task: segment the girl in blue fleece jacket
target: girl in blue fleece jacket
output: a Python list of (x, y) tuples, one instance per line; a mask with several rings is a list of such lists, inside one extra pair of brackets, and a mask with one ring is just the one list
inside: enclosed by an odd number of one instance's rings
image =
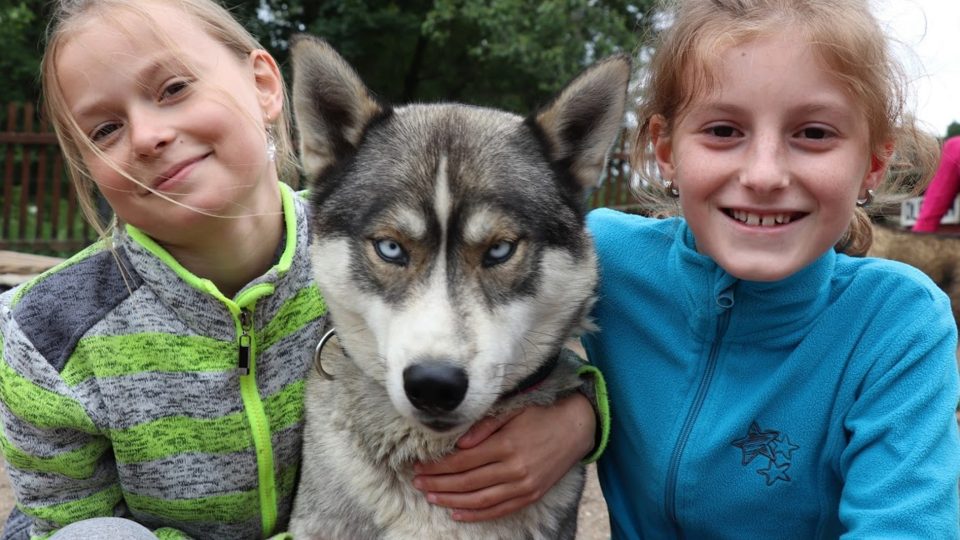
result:
[(635, 148), (639, 171), (658, 171), (645, 180), (678, 199), (681, 217), (654, 219), (600, 210), (589, 215), (603, 274), (595, 316), (601, 331), (583, 340), (588, 354), (606, 376), (611, 407), (610, 443), (599, 464), (600, 480), (609, 509), (613, 538), (958, 538), (960, 443), (953, 414), (958, 395), (955, 327), (947, 297), (923, 274), (901, 263), (842, 254), (864, 252), (869, 245), (870, 231), (864, 208), (906, 168), (929, 178), (929, 165), (899, 162), (922, 157), (930, 146), (902, 112), (897, 73), (883, 34), (865, 0), (680, 0), (650, 63)]
[[(907, 173), (929, 178), (937, 146), (917, 130), (903, 110), (900, 72), (887, 50), (885, 37), (865, 0), (677, 0), (664, 20), (670, 21), (648, 66), (635, 149), (637, 166), (649, 189), (674, 198), (673, 204), (647, 207), (676, 210), (682, 217), (658, 219), (600, 210), (588, 216), (602, 269), (599, 296), (594, 315), (601, 331), (584, 339), (585, 350), (607, 378), (612, 426), (599, 471), (614, 540), (647, 538), (958, 538), (960, 443), (953, 414), (958, 395), (955, 326), (947, 297), (922, 273), (903, 264), (861, 256), (870, 245), (870, 222), (864, 209), (884, 190), (894, 192)], [(518, 454), (535, 455), (546, 433), (567, 430), (569, 423), (542, 421), (514, 439)], [(427, 478), (438, 504), (456, 506), (455, 474), (445, 480)], [(545, 461), (529, 478), (550, 478), (555, 467)], [(449, 457), (428, 472), (451, 473), (458, 469)]]

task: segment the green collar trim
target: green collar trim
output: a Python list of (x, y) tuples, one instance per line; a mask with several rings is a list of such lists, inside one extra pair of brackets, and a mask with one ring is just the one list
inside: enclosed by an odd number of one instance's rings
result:
[[(150, 252), (175, 272), (181, 279), (192, 287), (215, 297), (229, 306), (234, 313), (239, 313), (238, 305), (243, 305), (247, 299), (251, 301), (264, 294), (273, 293), (274, 287), (269, 284), (261, 284), (241, 293), (235, 302), (223, 295), (217, 287), (211, 280), (199, 277), (187, 269), (174, 258), (166, 249), (145, 233), (132, 225), (126, 224), (125, 229), (130, 238)], [(288, 271), (293, 261), (297, 243), (297, 220), (292, 188), (280, 182), (280, 192), (286, 233), (284, 249), (277, 264), (272, 267), (281, 275)]]
[(282, 274), (288, 271), (292, 263), (296, 251), (297, 239), (297, 220), (295, 208), (294, 193), (292, 188), (285, 184), (281, 183), (280, 189), (286, 233), (285, 237), (286, 239), (284, 250), (276, 266), (277, 271)]

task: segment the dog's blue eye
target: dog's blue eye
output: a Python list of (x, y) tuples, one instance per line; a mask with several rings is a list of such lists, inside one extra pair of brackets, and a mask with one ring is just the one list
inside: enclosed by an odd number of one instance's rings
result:
[(516, 249), (516, 242), (502, 240), (492, 245), (484, 254), (483, 265), (487, 267), (493, 266), (504, 263), (512, 257)]
[(386, 239), (374, 240), (374, 247), (380, 258), (389, 263), (406, 266), (409, 259), (406, 251), (396, 240)]

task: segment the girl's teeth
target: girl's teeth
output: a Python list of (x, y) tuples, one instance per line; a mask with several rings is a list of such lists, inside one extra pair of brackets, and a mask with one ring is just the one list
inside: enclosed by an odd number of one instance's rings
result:
[(771, 227), (777, 225), (787, 224), (791, 222), (791, 218), (789, 214), (770, 214), (762, 215), (740, 210), (732, 210), (732, 216), (733, 218), (749, 226)]

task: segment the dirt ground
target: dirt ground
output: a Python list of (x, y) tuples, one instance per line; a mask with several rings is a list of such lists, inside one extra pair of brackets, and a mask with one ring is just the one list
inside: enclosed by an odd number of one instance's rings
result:
[[(579, 523), (577, 540), (608, 540), (610, 535), (605, 504), (596, 477), (595, 470), (592, 465), (588, 470), (587, 483), (579, 511)], [(6, 516), (13, 507), (13, 498), (11, 492), (4, 462), (0, 458), (0, 516)]]
[(4, 516), (4, 521), (11, 510), (13, 506), (13, 497), (10, 486), (8, 477), (6, 471), (5, 461), (1, 458), (0, 459), (0, 481), (0, 516)]
[(577, 540), (609, 540), (610, 534), (606, 505), (602, 495), (596, 475), (595, 467), (591, 465), (588, 470), (587, 482), (579, 510), (579, 516)]

